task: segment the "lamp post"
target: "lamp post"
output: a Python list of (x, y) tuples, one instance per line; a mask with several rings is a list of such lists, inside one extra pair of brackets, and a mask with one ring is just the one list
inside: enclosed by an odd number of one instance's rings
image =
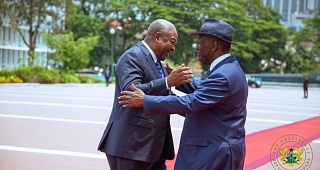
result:
[(46, 60), (46, 68), (48, 71), (49, 63), (49, 42), (50, 44), (49, 36), (50, 38), (49, 33), (49, 28), (47, 28), (47, 45)]
[(193, 58), (192, 67), (192, 72), (193, 70), (193, 66), (196, 60), (195, 59), (195, 50), (197, 46), (196, 42), (195, 44), (194, 42), (192, 45), (192, 60)]
[(48, 70), (50, 66), (48, 65), (50, 64), (49, 61), (49, 57), (50, 53), (49, 55), (50, 42), (50, 38), (51, 30), (50, 31), (51, 21), (52, 19), (48, 17), (46, 19), (47, 24), (46, 22), (47, 28), (47, 43), (46, 47), (47, 45), (46, 60), (46, 69)]
[(114, 65), (113, 67), (114, 61), (114, 38), (115, 30), (114, 28), (110, 28), (109, 32), (111, 36), (111, 48), (110, 46), (111, 50), (111, 74), (110, 78), (111, 77), (111, 82), (113, 78), (112, 77), (113, 75), (114, 77)]
[(195, 58), (195, 50), (197, 46), (196, 42), (195, 44), (194, 42), (192, 45), (193, 51), (192, 49), (193, 53), (192, 51), (193, 55), (193, 58)]

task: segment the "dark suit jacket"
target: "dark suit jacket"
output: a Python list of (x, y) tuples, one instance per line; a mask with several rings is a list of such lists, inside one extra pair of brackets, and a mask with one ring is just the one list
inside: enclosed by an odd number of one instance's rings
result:
[(176, 88), (188, 94), (182, 97), (172, 96), (162, 97), (145, 95), (144, 100), (144, 110), (146, 114), (153, 115), (160, 115), (176, 113), (186, 114), (183, 130), (181, 137), (177, 159), (175, 165), (175, 170), (192, 170), (196, 169), (207, 170), (242, 170), (245, 157), (245, 128), (244, 128), (247, 112), (246, 107), (248, 91), (248, 87), (245, 76), (239, 64), (234, 56), (230, 56), (218, 64), (209, 74), (204, 80), (194, 81), (188, 84)]
[[(135, 46), (125, 52), (118, 61), (115, 70), (116, 79), (115, 92), (113, 107), (108, 123), (98, 147), (98, 150), (110, 155), (136, 160), (148, 162), (157, 162), (162, 154), (165, 159), (174, 159), (174, 148), (170, 124), (170, 119), (169, 115), (159, 115), (155, 116), (145, 115), (142, 108), (123, 108), (123, 106), (117, 103), (119, 102), (118, 98), (122, 90), (131, 90), (131, 84), (134, 83), (136, 87), (142, 89), (146, 94), (166, 96), (171, 93), (166, 87), (165, 78), (161, 78), (156, 66), (151, 55), (142, 42), (138, 42)], [(164, 68), (163, 69), (165, 76), (169, 75)]]

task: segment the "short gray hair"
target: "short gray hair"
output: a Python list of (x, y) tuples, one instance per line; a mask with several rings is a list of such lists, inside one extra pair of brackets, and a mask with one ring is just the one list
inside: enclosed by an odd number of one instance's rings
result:
[(162, 33), (166, 32), (169, 28), (173, 28), (172, 27), (176, 29), (174, 25), (170, 22), (164, 19), (158, 19), (154, 21), (149, 25), (147, 32), (147, 36), (153, 36), (156, 32), (160, 32)]

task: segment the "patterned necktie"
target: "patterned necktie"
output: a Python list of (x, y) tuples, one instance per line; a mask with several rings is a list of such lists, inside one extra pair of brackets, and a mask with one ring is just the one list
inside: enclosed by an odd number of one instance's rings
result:
[(163, 79), (164, 75), (161, 65), (162, 64), (158, 61), (155, 63), (160, 74)]

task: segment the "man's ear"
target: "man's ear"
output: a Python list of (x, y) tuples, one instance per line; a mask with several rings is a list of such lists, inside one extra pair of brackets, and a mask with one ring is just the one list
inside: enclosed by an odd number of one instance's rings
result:
[(160, 40), (160, 35), (161, 37), (160, 32), (156, 32), (154, 35), (154, 39), (157, 44)]
[(217, 51), (218, 49), (219, 44), (217, 40), (213, 40), (212, 43), (212, 51)]

